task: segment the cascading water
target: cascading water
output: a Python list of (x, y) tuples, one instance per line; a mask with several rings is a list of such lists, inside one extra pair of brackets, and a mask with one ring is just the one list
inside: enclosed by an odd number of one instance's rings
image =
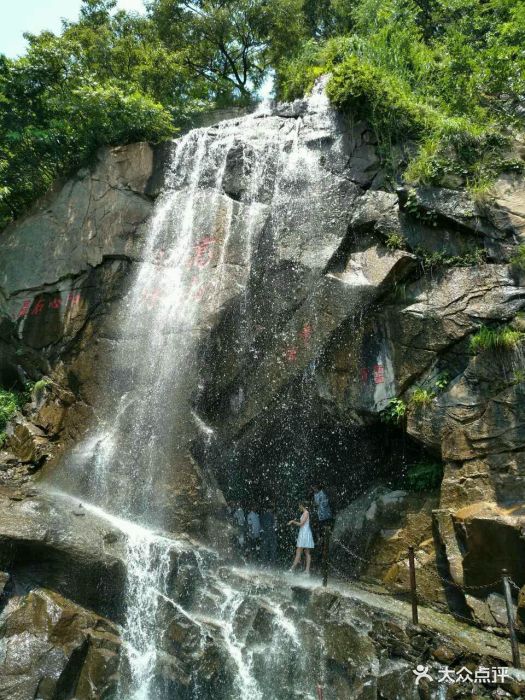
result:
[(235, 622), (235, 616), (238, 612), (245, 599), (243, 593), (235, 590), (228, 586), (223, 587), (224, 595), (224, 600), (220, 608), (220, 614), (223, 621), (223, 634), (228, 651), (235, 664), (237, 671), (235, 685), (235, 690), (239, 697), (248, 697), (254, 700), (262, 700), (263, 696), (256, 680), (253, 675), (252, 668), (253, 661), (251, 652), (244, 653), (242, 641), (237, 639), (234, 626)]
[[(103, 377), (104, 394), (97, 409), (98, 425), (70, 456), (54, 482), (63, 490), (81, 497), (118, 518), (127, 543), (127, 611), (123, 632), (129, 671), (119, 687), (119, 700), (161, 700), (169, 695), (154, 683), (161, 632), (158, 620), (160, 598), (169, 599), (170, 558), (177, 548), (175, 541), (146, 528), (151, 527), (169, 531), (184, 530), (179, 519), (179, 505), (185, 498), (185, 484), (192, 481), (190, 444), (201, 432), (209, 440), (212, 433), (192, 407), (198, 375), (197, 351), (203, 330), (214, 324), (229, 301), (240, 298), (240, 315), (247, 315), (249, 305), (246, 294), (259, 239), (266, 223), (285, 214), (294, 206), (289, 194), (297, 185), (314, 196), (320, 177), (320, 152), (310, 148), (312, 126), (304, 138), (304, 118), (314, 119), (319, 140), (333, 129), (332, 114), (321, 90), (311, 98), (310, 111), (285, 120), (264, 112), (189, 133), (174, 143), (164, 190), (146, 232), (141, 259), (136, 265), (131, 284), (120, 305), (120, 321), (109, 376)], [(225, 646), (236, 670), (232, 699), (270, 697), (252, 675), (254, 660), (235, 636), (233, 621), (245, 594), (224, 586), (215, 612), (222, 627)], [(279, 608), (274, 632), (294, 647), (300, 644), (297, 632)], [(240, 158), (242, 187), (238, 192), (227, 179), (227, 165), (235, 167), (235, 159)], [(198, 684), (193, 686), (193, 697), (200, 698)], [(252, 325), (241, 318), (248, 335)], [(268, 139), (269, 124), (273, 137)]]
[(166, 589), (171, 566), (171, 553), (174, 542), (166, 541), (150, 532), (132, 532), (128, 530), (127, 545), (128, 578), (127, 589), (127, 612), (123, 636), (130, 668), (129, 690), (124, 686), (121, 678), (119, 693), (120, 700), (146, 700), (152, 696), (151, 692), (157, 658), (157, 636), (156, 631), (159, 594)]
[(196, 131), (181, 139), (174, 149), (168, 187), (149, 226), (142, 259), (130, 289), (122, 303), (120, 338), (113, 359), (108, 395), (100, 412), (100, 429), (78, 448), (73, 458), (75, 469), (70, 473), (73, 480), (86, 473), (86, 459), (91, 461), (91, 481), (80, 485), (89, 500), (121, 516), (148, 524), (163, 525), (163, 509), (154, 497), (159, 483), (190, 438), (192, 418), (187, 409), (187, 384), (191, 376), (191, 351), (195, 338), (195, 328), (198, 306), (196, 295), (200, 281), (195, 273), (202, 261), (208, 263), (211, 252), (211, 233), (222, 213), (219, 207), (197, 208), (197, 189), (205, 155), (211, 150), (207, 132)]

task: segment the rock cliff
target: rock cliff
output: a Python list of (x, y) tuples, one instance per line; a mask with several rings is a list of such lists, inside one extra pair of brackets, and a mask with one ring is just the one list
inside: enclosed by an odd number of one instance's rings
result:
[[(406, 594), (408, 583), (407, 545), (415, 545), (423, 598), (430, 604), (453, 611), (483, 627), (503, 625), (499, 579), (505, 567), (519, 587), (525, 585), (525, 371), (522, 348), (525, 302), (524, 272), (514, 259), (525, 232), (525, 187), (519, 178), (502, 178), (489, 202), (477, 203), (465, 191), (423, 187), (393, 191), (381, 169), (376, 140), (365, 122), (351, 123), (320, 105), (298, 102), (207, 128), (209, 154), (197, 185), (197, 200), (218, 202), (213, 251), (204, 261), (221, 277), (220, 289), (202, 288), (202, 311), (194, 330), (199, 345), (188, 406), (196, 415), (182, 469), (173, 468), (165, 509), (179, 498), (174, 529), (208, 539), (210, 514), (220, 518), (224, 501), (216, 486), (229, 498), (273, 496), (283, 512), (314, 478), (322, 478), (339, 497), (332, 556), (340, 571), (378, 577), (394, 593)], [(73, 620), (67, 643), (53, 648), (51, 667), (26, 668), (11, 662), (0, 698), (59, 697), (62, 686), (79, 697), (105, 697), (119, 652), (112, 625), (98, 614), (118, 620), (124, 556), (118, 533), (77, 525), (83, 521), (34, 492), (35, 482), (48, 479), (97, 419), (97, 405), (103, 400), (111, 357), (120, 340), (114, 315), (139, 265), (149, 219), (167, 173), (169, 146), (135, 145), (101, 150), (95, 163), (60, 184), (24, 218), (0, 233), (0, 383), (9, 388), (36, 381), (30, 400), (10, 423), (0, 457), (0, 480), (4, 508), (0, 518), (1, 566), (31, 592), (6, 604), (0, 635), (7, 650), (30, 627), (43, 655), (63, 617)], [(514, 330), (512, 343), (474, 349), (470, 339), (483, 327)], [(442, 469), (442, 480), (421, 486), (406, 477), (423, 464)], [(302, 171), (279, 172), (280, 157), (301, 150)], [(91, 571), (82, 585), (68, 579), (68, 567)], [(331, 658), (337, 676), (345, 664), (334, 641)], [(219, 179), (213, 153), (227, 153)], [(376, 658), (368, 640), (361, 650), (366, 658)], [(105, 604), (95, 601), (101, 586), (107, 586)], [(76, 602), (96, 610), (97, 615), (76, 610)], [(70, 521), (65, 535), (61, 530), (62, 517)], [(30, 567), (35, 558), (47, 565)]]

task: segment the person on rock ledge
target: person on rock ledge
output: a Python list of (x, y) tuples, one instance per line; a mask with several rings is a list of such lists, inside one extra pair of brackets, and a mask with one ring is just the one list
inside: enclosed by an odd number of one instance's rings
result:
[(261, 527), (259, 514), (256, 511), (254, 506), (252, 506), (246, 518), (247, 531), (248, 547), (249, 553), (252, 559), (258, 558), (260, 551), (260, 543)]
[(233, 502), (231, 508), (232, 514), (232, 518), (235, 529), (236, 544), (240, 552), (244, 551), (245, 543), (246, 520), (244, 511), (240, 502)]
[(274, 564), (277, 556), (277, 532), (275, 515), (269, 498), (266, 498), (264, 506), (260, 517), (261, 531), (261, 555), (262, 559), (265, 564)]
[(314, 494), (313, 498), (317, 509), (317, 514), (320, 526), (322, 530), (326, 527), (331, 527), (333, 521), (332, 512), (329, 499), (321, 483), (316, 481), (312, 486), (312, 489)]
[(299, 503), (299, 509), (301, 513), (300, 521), (292, 520), (288, 522), (288, 526), (298, 526), (299, 530), (296, 547), (296, 555), (290, 571), (293, 572), (300, 562), (304, 550), (306, 561), (305, 573), (309, 575), (311, 563), (311, 550), (315, 547), (310, 524), (310, 516), (307, 508), (303, 503)]
[(320, 548), (320, 553), (325, 564), (328, 560), (330, 541), (330, 536), (333, 525), (333, 514), (329, 498), (321, 483), (315, 481), (312, 485), (313, 497), (317, 512), (317, 517), (319, 530), (316, 534)]

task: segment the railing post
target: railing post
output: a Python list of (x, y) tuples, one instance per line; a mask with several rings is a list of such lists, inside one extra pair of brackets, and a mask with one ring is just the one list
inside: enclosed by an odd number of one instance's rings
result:
[(322, 563), (323, 575), (323, 586), (326, 587), (328, 580), (329, 556), (329, 547), (330, 529), (329, 525), (322, 525), (323, 541)]
[(409, 569), (410, 577), (411, 600), (412, 604), (412, 621), (414, 625), (418, 625), (418, 605), (416, 583), (415, 564), (414, 547), (409, 545), (408, 550)]
[(505, 569), (502, 570), (502, 576), (503, 588), (506, 606), (512, 654), (513, 666), (517, 668), (521, 668), (520, 653), (514, 622), (512, 599), (508, 571)]

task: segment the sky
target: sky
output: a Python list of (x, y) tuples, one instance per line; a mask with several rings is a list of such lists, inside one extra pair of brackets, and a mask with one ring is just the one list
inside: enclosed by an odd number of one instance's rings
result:
[[(81, 0), (0, 0), (0, 52), (12, 58), (22, 54), (27, 46), (23, 36), (24, 32), (38, 33), (43, 30), (60, 31), (61, 25), (61, 18), (74, 19), (78, 16)], [(143, 0), (119, 0), (118, 4), (119, 8), (137, 11), (143, 11)]]

